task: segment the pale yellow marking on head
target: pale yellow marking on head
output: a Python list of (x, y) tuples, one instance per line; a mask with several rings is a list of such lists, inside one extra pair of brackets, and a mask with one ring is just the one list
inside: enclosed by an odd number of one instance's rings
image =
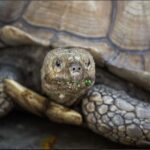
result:
[(59, 97), (60, 99), (64, 99), (65, 95), (64, 94), (60, 94)]

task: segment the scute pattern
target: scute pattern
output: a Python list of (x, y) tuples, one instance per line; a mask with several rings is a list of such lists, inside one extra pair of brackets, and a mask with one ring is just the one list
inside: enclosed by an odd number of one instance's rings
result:
[(124, 144), (137, 145), (150, 145), (150, 136), (149, 138), (150, 132), (150, 104), (146, 102), (141, 102), (140, 100), (132, 98), (133, 97), (128, 96), (128, 94), (123, 91), (117, 91), (110, 88), (104, 85), (96, 85), (88, 92), (87, 96), (83, 101), (82, 107), (85, 118), (88, 125), (92, 130), (116, 142), (120, 142)]
[(44, 2), (43, 4), (43, 1), (33, 1), (28, 8), (26, 12), (23, 17), (29, 24), (36, 26), (50, 28), (55, 29), (61, 31), (67, 31), (78, 35), (85, 36), (93, 37), (106, 36), (106, 34), (108, 30), (110, 22), (109, 17), (111, 13), (111, 2), (109, 1), (100, 1), (95, 3), (94, 1), (87, 2), (85, 1), (70, 1), (72, 2), (67, 1), (63, 1), (63, 3), (59, 1)]
[(1, 9), (0, 17), (0, 21), (2, 21), (4, 23), (9, 23), (14, 21), (18, 19), (22, 14), (25, 10), (25, 9), (27, 6), (29, 2), (30, 1), (19, 1), (16, 3), (15, 3), (12, 1), (7, 1), (3, 2), (5, 1), (0, 1), (0, 11)]
[(111, 40), (118, 46), (125, 49), (135, 50), (139, 50), (150, 49), (149, 42), (150, 36), (149, 32), (150, 34), (150, 1), (117, 1), (117, 9), (116, 18), (114, 24), (113, 29), (110, 35)]

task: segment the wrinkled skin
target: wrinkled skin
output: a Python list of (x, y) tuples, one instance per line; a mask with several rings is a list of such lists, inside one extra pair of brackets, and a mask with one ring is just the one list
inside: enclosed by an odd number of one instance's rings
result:
[[(51, 45), (56, 47), (65, 45), (80, 46), (90, 48), (97, 65), (107, 67), (107, 69), (118, 76), (136, 84), (150, 91), (150, 71), (149, 62), (150, 58), (149, 51), (150, 47), (149, 40), (150, 19), (149, 14), (149, 7), (150, 3), (145, 1), (89, 1), (85, 2), (67, 1), (63, 3), (60, 1), (49, 1), (45, 2), (35, 1), (25, 2), (27, 1), (21, 1), (17, 3), (12, 3), (12, 1), (7, 1), (0, 4), (1, 11), (0, 16), (0, 27), (2, 27), (0, 33), (0, 48), (12, 46), (39, 44), (45, 46), (49, 46)], [(88, 125), (92, 130), (109, 138), (112, 140), (126, 144), (149, 145), (150, 124), (149, 122), (150, 114), (148, 102), (144, 103), (142, 96), (147, 94), (139, 94), (138, 90), (134, 91), (128, 88), (127, 92), (120, 92), (121, 86), (117, 89), (114, 88), (111, 81), (106, 76), (104, 78), (106, 82), (100, 81), (105, 85), (94, 87), (88, 92), (86, 92), (90, 86), (83, 87), (83, 91), (87, 94), (83, 102), (83, 112)], [(57, 74), (57, 77), (49, 74), (44, 75), (42, 78), (43, 89), (47, 95), (57, 102), (67, 105), (73, 104), (82, 94), (82, 81), (80, 84), (80, 88), (76, 86), (76, 80), (79, 81), (86, 80), (86, 84), (92, 85), (90, 80), (83, 75), (86, 71), (81, 71), (80, 73), (70, 74), (69, 66), (64, 70), (67, 71), (64, 81), (63, 73)], [(33, 112), (38, 110), (38, 112), (47, 113), (49, 106), (44, 98), (25, 90), (13, 82), (7, 82), (19, 87), (13, 89), (12, 86), (6, 90), (12, 96), (17, 95), (16, 99), (23, 105)], [(29, 60), (36, 60), (35, 65), (37, 67), (27, 66), (32, 63), (21, 61), (23, 63), (17, 72), (22, 69), (25, 74), (25, 77), (29, 79), (27, 83), (36, 81), (39, 75), (36, 70), (40, 66), (38, 62), (39, 57), (33, 58), (33, 57)], [(3, 93), (3, 81), (0, 79), (0, 92), (1, 90), (0, 107), (4, 106), (0, 114), (5, 113), (8, 106), (6, 102), (6, 97)], [(49, 113), (49, 117), (53, 115), (53, 119), (60, 120), (59, 115), (65, 115), (63, 113), (56, 116), (54, 115), (61, 107), (57, 105), (50, 105), (50, 108), (60, 108), (52, 113)], [(19, 55), (18, 54), (23, 49), (19, 48), (17, 52), (17, 58), (21, 56), (36, 54), (31, 52), (31, 48), (26, 52)], [(113, 84), (117, 85), (121, 83), (117, 80), (113, 80)], [(73, 68), (79, 68), (80, 64), (74, 64)], [(6, 60), (12, 60), (14, 57), (10, 57)], [(21, 63), (11, 61), (16, 65)], [(150, 96), (145, 96), (147, 101)], [(18, 75), (13, 71), (17, 78), (18, 80)], [(40, 87), (36, 83), (34, 87)], [(58, 91), (52, 90), (57, 87)], [(24, 85), (30, 87), (29, 84), (23, 84)], [(57, 81), (60, 76), (61, 81)], [(5, 76), (7, 79), (7, 70)], [(1, 59), (3, 63), (5, 59)], [(5, 64), (1, 65), (5, 68)], [(33, 68), (29, 72), (29, 68)], [(40, 89), (38, 93), (42, 93)], [(48, 107), (44, 107), (47, 103)], [(8, 24), (11, 26), (4, 26)], [(53, 59), (48, 62), (51, 63)], [(132, 98), (133, 94), (135, 99)], [(44, 72), (50, 69), (46, 69)], [(8, 71), (10, 75), (12, 73)], [(66, 76), (68, 80), (66, 82)]]
[(63, 49), (59, 48), (51, 51), (48, 53), (44, 61), (43, 66), (41, 70), (41, 75), (42, 87), (45, 93), (52, 99), (61, 104), (68, 105), (68, 106), (73, 104), (80, 97), (91, 87), (92, 87), (95, 81), (95, 64), (93, 58), (88, 52), (81, 48), (69, 48)]
[[(86, 49), (77, 47), (75, 48), (60, 48), (49, 52), (45, 58), (41, 72), (42, 72), (41, 76), (43, 91), (50, 97), (52, 101), (47, 99), (11, 80), (7, 80), (5, 83), (5, 90), (9, 95), (13, 97), (15, 102), (22, 106), (29, 111), (36, 114), (46, 114), (51, 120), (63, 123), (66, 123), (80, 125), (84, 124), (95, 132), (108, 138), (113, 141), (118, 142), (129, 145), (150, 145), (150, 140), (149, 136), (150, 132), (150, 105), (148, 101), (150, 96), (150, 94), (138, 89), (133, 85), (127, 83), (121, 79), (113, 75), (105, 70), (97, 68), (96, 78), (97, 76), (96, 85), (91, 86), (94, 82), (95, 68), (94, 62), (92, 58), (89, 53), (85, 51)], [(72, 104), (79, 99), (84, 95), (82, 99), (82, 112), (84, 119), (82, 117), (79, 113), (66, 108), (60, 105), (51, 102), (54, 101), (66, 105)], [(79, 81), (81, 86), (76, 89), (73, 83), (71, 89), (67, 82), (62, 81), (75, 81)], [(88, 79), (92, 80), (92, 84), (91, 84), (84, 82), (83, 86), (80, 82)], [(91, 68), (87, 69), (87, 64), (91, 64)], [(67, 97), (63, 99), (61, 94), (63, 94)], [(90, 60), (90, 63), (87, 63), (87, 60)], [(78, 56), (79, 59), (73, 58)], [(56, 90), (58, 86), (60, 90)], [(83, 93), (81, 89), (85, 90)], [(55, 84), (52, 83), (55, 81)]]

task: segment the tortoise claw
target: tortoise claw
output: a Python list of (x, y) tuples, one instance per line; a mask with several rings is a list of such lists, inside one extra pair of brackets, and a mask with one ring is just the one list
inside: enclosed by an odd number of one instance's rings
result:
[(15, 81), (14, 80), (6, 79), (4, 82), (4, 84), (5, 92), (13, 98), (13, 101), (21, 106), (25, 109), (33, 113), (41, 116), (45, 114), (47, 115), (49, 119), (56, 122), (69, 124), (80, 125), (82, 124), (82, 118), (81, 114), (77, 112), (66, 107), (60, 105), (51, 101), (44, 97), (23, 86)]

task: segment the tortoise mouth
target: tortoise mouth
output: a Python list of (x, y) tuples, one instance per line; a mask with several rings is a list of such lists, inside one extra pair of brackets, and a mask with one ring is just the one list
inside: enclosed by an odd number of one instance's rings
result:
[(58, 90), (63, 91), (69, 92), (71, 93), (75, 93), (80, 90), (89, 88), (90, 87), (93, 85), (95, 80), (90, 78), (87, 78), (85, 79), (75, 81), (73, 80), (68, 80), (60, 79), (62, 80), (54, 79), (50, 81), (52, 82), (48, 83), (52, 86), (57, 87)]

